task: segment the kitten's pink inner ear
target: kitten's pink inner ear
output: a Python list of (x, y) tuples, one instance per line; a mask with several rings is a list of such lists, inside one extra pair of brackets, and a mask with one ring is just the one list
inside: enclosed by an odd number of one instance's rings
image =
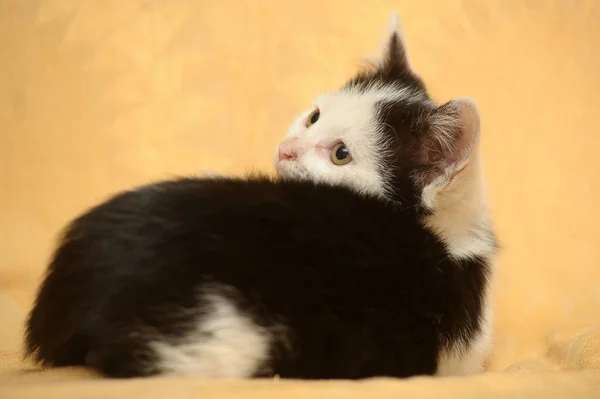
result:
[(473, 100), (466, 98), (457, 98), (440, 107), (432, 117), (431, 124), (432, 130), (431, 134), (434, 141), (429, 148), (435, 148), (438, 152), (436, 157), (445, 171), (451, 173), (448, 168), (456, 169), (461, 168), (470, 160), (478, 144), (480, 133), (480, 119), (477, 107)]
[(466, 98), (460, 98), (453, 100), (457, 105), (460, 123), (460, 129), (463, 135), (468, 138), (471, 145), (476, 146), (480, 136), (480, 118), (477, 106), (473, 100), (465, 97)]

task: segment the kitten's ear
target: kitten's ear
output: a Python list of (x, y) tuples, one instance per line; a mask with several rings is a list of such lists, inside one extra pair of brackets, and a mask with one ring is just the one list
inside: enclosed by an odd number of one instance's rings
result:
[(425, 170), (419, 178), (424, 188), (439, 190), (448, 184), (471, 160), (477, 148), (480, 137), (480, 119), (477, 107), (473, 100), (465, 97), (455, 99), (437, 108), (428, 118), (428, 130), (421, 146), (421, 164), (425, 166)]
[(379, 68), (388, 72), (397, 74), (408, 73), (412, 73), (412, 68), (409, 60), (407, 54), (405, 38), (401, 22), (397, 11), (394, 11), (390, 23), (390, 27), (387, 33), (381, 53), (375, 63)]

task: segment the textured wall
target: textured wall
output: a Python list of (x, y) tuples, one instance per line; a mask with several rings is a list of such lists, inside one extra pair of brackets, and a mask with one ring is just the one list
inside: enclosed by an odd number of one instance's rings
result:
[(193, 0), (0, 0), (0, 286), (3, 323), (15, 323), (10, 342), (18, 342), (17, 326), (45, 264), (57, 232), (73, 215), (118, 190), (166, 176), (214, 170), (237, 173), (252, 167), (269, 171), (273, 150), (294, 115), (319, 92), (336, 88), (353, 71), (361, 57), (377, 49), (393, 8), (397, 8), (404, 23), (411, 59), (439, 101), (462, 95), (473, 96), (480, 106), (483, 122), (483, 149), (493, 209), (504, 250), (498, 266), (496, 290), (496, 348), (490, 367), (497, 369), (545, 350), (545, 341), (557, 328), (600, 321), (600, 213), (597, 208), (600, 185), (598, 95), (600, 87), (600, 1), (380, 1), (369, 4), (365, 1)]

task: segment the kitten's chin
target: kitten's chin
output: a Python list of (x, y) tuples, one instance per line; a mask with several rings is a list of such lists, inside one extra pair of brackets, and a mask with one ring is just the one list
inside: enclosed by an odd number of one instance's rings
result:
[(275, 168), (278, 176), (287, 179), (305, 179), (309, 177), (307, 171), (296, 162), (284, 160), (276, 163)]

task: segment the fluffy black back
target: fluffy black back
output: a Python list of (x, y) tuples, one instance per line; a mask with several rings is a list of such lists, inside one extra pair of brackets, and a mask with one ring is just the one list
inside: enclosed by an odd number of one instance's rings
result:
[(56, 251), (27, 324), (26, 350), (45, 366), (89, 365), (110, 376), (121, 377), (152, 375), (162, 371), (157, 353), (149, 349), (152, 342), (164, 340), (174, 344), (194, 334), (194, 326), (203, 318), (202, 292), (210, 287), (228, 287), (219, 291), (257, 326), (268, 331), (272, 338), (267, 359), (250, 375), (301, 378), (360, 378), (374, 376), (406, 376), (435, 373), (441, 346), (472, 334), (479, 326), (483, 291), (488, 271), (485, 260), (477, 257), (458, 263), (450, 258), (443, 243), (423, 226), (417, 209), (359, 194), (345, 188), (298, 181), (254, 177), (249, 179), (182, 179), (154, 184), (115, 196), (74, 220), (68, 227)]

